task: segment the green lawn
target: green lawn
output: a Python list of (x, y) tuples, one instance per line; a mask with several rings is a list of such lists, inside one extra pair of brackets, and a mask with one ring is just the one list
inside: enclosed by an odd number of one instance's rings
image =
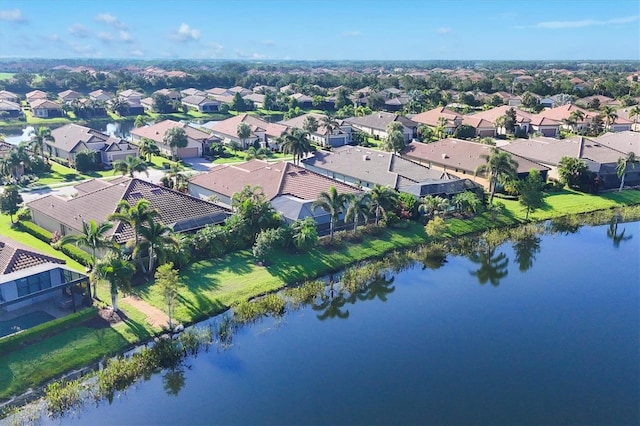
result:
[[(175, 312), (175, 317), (182, 322), (191, 322), (222, 311), (234, 303), (242, 301), (254, 296), (279, 289), (287, 284), (317, 277), (346, 266), (356, 261), (380, 255), (395, 248), (412, 247), (427, 240), (423, 227), (416, 223), (412, 223), (405, 229), (387, 230), (378, 237), (365, 237), (361, 243), (346, 245), (337, 249), (318, 247), (305, 254), (279, 253), (273, 257), (271, 266), (265, 268), (256, 265), (250, 250), (245, 250), (234, 253), (224, 258), (202, 261), (192, 264), (182, 275), (182, 281), (188, 285), (180, 294), (180, 300)], [(136, 289), (136, 294), (161, 310), (164, 306), (162, 296), (151, 283)]]
[[(171, 167), (172, 166), (178, 163), (178, 162), (159, 156), (155, 155), (152, 155), (152, 161), (150, 165), (150, 167), (154, 168), (155, 169), (164, 170), (163, 163), (169, 163)], [(192, 169), (192, 165), (184, 162), (179, 162), (185, 169), (186, 170)]]
[(15, 74), (15, 73), (4, 72), (0, 72), (0, 80), (7, 80), (12, 78)]
[(51, 171), (43, 174), (39, 178), (32, 186), (46, 186), (58, 184), (69, 183), (95, 178), (109, 178), (116, 177), (120, 174), (114, 174), (113, 170), (94, 171), (82, 174), (72, 168), (67, 167), (55, 162), (51, 161)]

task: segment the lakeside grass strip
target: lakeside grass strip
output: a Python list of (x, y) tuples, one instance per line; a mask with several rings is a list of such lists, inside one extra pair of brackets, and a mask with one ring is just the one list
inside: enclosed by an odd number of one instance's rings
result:
[[(317, 247), (306, 254), (276, 253), (272, 265), (267, 268), (256, 266), (249, 249), (234, 253), (222, 259), (213, 259), (195, 263), (181, 273), (181, 277), (188, 285), (180, 294), (176, 317), (184, 322), (193, 322), (223, 311), (233, 304), (279, 289), (288, 284), (326, 274), (359, 261), (380, 256), (394, 249), (411, 248), (429, 241), (421, 224), (412, 222), (404, 229), (389, 229), (374, 237), (364, 237), (361, 242), (346, 244), (338, 248)], [(122, 341), (110, 334), (105, 345), (89, 346), (89, 353), (75, 356), (76, 352), (64, 353), (46, 353), (30, 346), (11, 353), (11, 357), (0, 354), (0, 398), (7, 398), (16, 393), (24, 392), (28, 387), (38, 385), (71, 369), (79, 367), (148, 339), (157, 331), (146, 325), (143, 314), (137, 313), (138, 319), (126, 324), (118, 324), (111, 329), (121, 336)], [(609, 192), (598, 196), (567, 191), (556, 193), (548, 198), (549, 209), (536, 212), (532, 219), (542, 220), (595, 210), (606, 210), (627, 205), (640, 204), (640, 191)], [(455, 237), (502, 226), (512, 226), (524, 221), (524, 211), (517, 202), (506, 200), (506, 212), (494, 219), (488, 212), (471, 219), (447, 219), (447, 236)], [(48, 362), (49, 374), (41, 374), (37, 381), (13, 372), (14, 363), (27, 365), (32, 361), (37, 364)], [(156, 307), (163, 308), (162, 296), (149, 283), (135, 291), (145, 300)], [(67, 332), (57, 336), (67, 336), (69, 346), (86, 344), (84, 335), (75, 337)], [(99, 296), (108, 301), (108, 288), (99, 285)], [(122, 309), (128, 314), (135, 311), (123, 304)], [(56, 359), (61, 356), (67, 356), (63, 363)], [(46, 345), (50, 338), (39, 344)]]

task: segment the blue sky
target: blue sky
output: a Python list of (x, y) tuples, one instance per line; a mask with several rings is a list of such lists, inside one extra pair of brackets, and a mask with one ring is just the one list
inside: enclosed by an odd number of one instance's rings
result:
[(298, 60), (351, 60), (508, 59), (518, 60), (539, 59), (640, 59), (640, 1), (636, 0), (563, 0), (448, 0), (376, 0), (364, 1), (304, 0), (276, 1), (186, 0), (176, 1), (120, 0), (98, 1), (78, 0), (34, 1), (0, 0), (0, 57), (97, 58), (291, 59)]

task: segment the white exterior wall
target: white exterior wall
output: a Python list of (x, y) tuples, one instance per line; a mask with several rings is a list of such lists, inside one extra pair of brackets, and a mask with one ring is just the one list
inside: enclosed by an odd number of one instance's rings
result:
[(195, 184), (189, 182), (188, 187), (189, 194), (194, 197), (205, 200), (207, 200), (212, 196), (216, 196), (219, 202), (226, 205), (230, 207), (231, 205), (231, 197), (210, 190)]
[[(4, 307), (8, 311), (13, 311), (35, 303), (39, 303), (60, 295), (55, 292), (49, 292), (49, 293), (33, 297), (23, 301)], [(1, 285), (0, 286), (0, 291), (5, 301), (8, 302), (18, 298), (17, 285), (16, 281), (10, 281)], [(63, 284), (59, 270), (58, 268), (48, 271), (50, 277), (52, 289)], [(26, 269), (24, 277), (29, 276)]]

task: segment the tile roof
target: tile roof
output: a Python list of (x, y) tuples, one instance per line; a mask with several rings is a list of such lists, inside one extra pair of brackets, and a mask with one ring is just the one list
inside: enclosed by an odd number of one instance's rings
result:
[(178, 122), (171, 120), (165, 120), (158, 123), (148, 126), (132, 129), (130, 133), (137, 136), (150, 139), (162, 144), (164, 135), (166, 131), (174, 127), (180, 127), (184, 129), (188, 137), (197, 141), (204, 141), (210, 138), (209, 134), (200, 130), (194, 128), (184, 123)]
[(483, 128), (494, 128), (494, 124), (485, 119), (479, 117), (469, 116), (463, 116), (462, 123), (463, 125), (467, 125), (472, 127), (476, 129)]
[(409, 182), (422, 182), (428, 180), (446, 179), (450, 177), (441, 171), (433, 170), (392, 153), (375, 150), (368, 148), (349, 146), (335, 148), (332, 152), (322, 151), (317, 151), (313, 157), (306, 158), (302, 162), (305, 166), (310, 166), (351, 177), (356, 180), (382, 185), (388, 185), (393, 188), (398, 189), (400, 183)]
[(585, 117), (585, 121), (590, 121), (596, 114), (579, 107), (575, 105), (570, 104), (566, 104), (554, 108), (542, 110), (538, 115), (548, 118), (561, 122), (564, 119), (568, 119), (573, 111), (582, 111)]
[(218, 102), (216, 101), (211, 99), (206, 96), (196, 95), (190, 95), (183, 98), (182, 98), (181, 102), (185, 104), (194, 105), (200, 105), (209, 103), (210, 104), (215, 104)]
[[(105, 221), (109, 215), (115, 211), (118, 203), (122, 200), (127, 200), (130, 204), (134, 204), (140, 199), (148, 199), (150, 207), (158, 210), (160, 214), (160, 221), (164, 224), (173, 228), (175, 232), (189, 230), (190, 223), (194, 221), (204, 221), (201, 227), (208, 223), (222, 223), (229, 214), (227, 210), (216, 205), (158, 185), (135, 178), (121, 178), (108, 182), (109, 185), (68, 200), (51, 195), (42, 198), (28, 203), (30, 209), (40, 212), (77, 231), (81, 230), (83, 221), (93, 220), (99, 223)], [(115, 236), (116, 242), (123, 243), (133, 237), (133, 231), (127, 224), (119, 223), (106, 235)]]
[(54, 146), (68, 152), (72, 152), (74, 148), (80, 144), (95, 143), (101, 143), (104, 145), (99, 149), (102, 150), (113, 144), (127, 144), (122, 140), (81, 125), (71, 123), (55, 129), (51, 131), (53, 141), (47, 141), (47, 144)]
[(240, 191), (247, 185), (260, 185), (267, 199), (271, 200), (282, 195), (290, 195), (305, 200), (315, 200), (320, 192), (327, 191), (332, 185), (341, 192), (353, 193), (361, 191), (359, 189), (331, 179), (288, 162), (270, 163), (266, 161), (256, 159), (240, 164), (230, 164), (218, 165), (206, 173), (198, 175), (190, 179), (190, 184), (198, 186), (229, 197)]
[(35, 266), (48, 263), (64, 264), (65, 261), (36, 251), (21, 244), (16, 241), (4, 236), (0, 236), (0, 274), (4, 275)]
[(400, 122), (405, 126), (409, 128), (417, 127), (418, 123), (401, 115), (387, 112), (377, 112), (372, 114), (360, 117), (353, 117), (346, 120), (350, 123), (359, 126), (386, 131), (386, 128), (389, 123), (396, 121)]
[[(474, 173), (478, 166), (487, 163), (483, 155), (490, 155), (492, 146), (484, 144), (452, 138), (442, 139), (442, 140), (427, 144), (416, 142), (412, 142), (405, 147), (402, 151), (403, 155), (421, 160), (435, 163), (443, 166), (449, 169), (457, 169), (463, 171)], [(518, 163), (518, 173), (526, 173), (532, 168), (539, 170), (547, 170), (548, 168), (525, 158), (514, 158)]]
[(451, 125), (455, 125), (455, 121), (462, 120), (462, 115), (455, 112), (444, 107), (438, 107), (433, 109), (414, 115), (411, 119), (416, 122), (428, 125), (434, 127), (438, 125), (438, 121), (440, 117), (442, 117), (447, 120), (447, 124)]
[(640, 156), (640, 133), (631, 131), (623, 131), (625, 132), (606, 133), (598, 137), (592, 139), (605, 145), (624, 153), (632, 152), (635, 154)]
[(264, 131), (267, 136), (274, 137), (279, 137), (284, 132), (288, 130), (288, 127), (282, 124), (276, 123), (270, 123), (255, 116), (244, 113), (218, 122), (214, 122), (210, 128), (212, 133), (220, 135), (238, 138), (237, 131), (238, 125), (243, 122), (248, 124), (251, 128), (253, 134), (258, 131)]
[[(303, 129), (305, 121), (307, 117), (315, 117), (319, 125), (318, 129), (313, 133), (322, 136), (326, 135), (327, 131), (326, 127), (321, 125), (322, 121), (327, 115), (315, 113), (307, 113), (288, 120), (283, 120), (279, 122), (279, 123), (288, 127)], [(339, 129), (334, 131), (334, 134), (342, 133), (344, 132)], [(340, 120), (337, 122), (340, 123)]]
[(27, 100), (34, 99), (46, 99), (47, 97), (47, 93), (43, 91), (39, 90), (35, 90), (24, 94), (27, 99)]
[(19, 104), (9, 101), (2, 99), (0, 99), (0, 111), (21, 111), (21, 107)]
[(582, 137), (575, 137), (561, 140), (550, 138), (538, 137), (540, 138), (522, 139), (517, 139), (508, 144), (501, 146), (502, 150), (545, 164), (557, 165), (563, 156), (585, 159), (597, 163), (616, 163), (619, 158), (625, 154), (621, 152), (613, 149), (596, 141)]
[(45, 99), (38, 98), (30, 102), (30, 105), (32, 109), (60, 109), (60, 105), (52, 101)]
[(528, 113), (512, 106), (504, 105), (502, 106), (496, 107), (488, 110), (476, 113), (470, 116), (477, 118), (481, 118), (486, 120), (494, 124), (498, 117), (504, 116), (509, 109), (513, 108), (516, 113), (516, 123), (531, 123), (531, 114)]

